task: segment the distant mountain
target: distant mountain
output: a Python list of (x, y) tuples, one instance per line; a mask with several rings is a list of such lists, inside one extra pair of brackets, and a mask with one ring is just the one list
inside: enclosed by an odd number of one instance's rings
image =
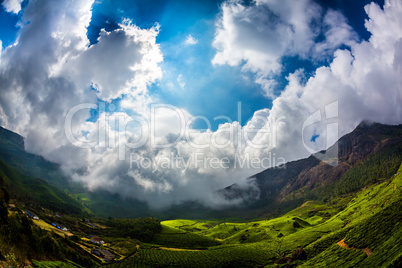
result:
[(23, 137), (9, 130), (0, 127), (0, 174), (4, 183), (7, 187), (11, 197), (28, 203), (64, 213), (82, 213), (83, 206), (73, 198), (63, 192), (63, 190), (72, 188), (68, 180), (61, 171), (59, 165), (45, 160), (43, 157), (26, 152), (24, 148), (24, 142)]
[[(296, 207), (307, 200), (314, 199), (326, 200), (330, 198), (357, 191), (370, 184), (379, 182), (383, 179), (388, 178), (397, 171), (402, 159), (402, 125), (393, 126), (376, 123), (371, 124), (364, 121), (355, 128), (355, 130), (339, 139), (337, 143), (328, 149), (330, 155), (338, 146), (339, 156), (338, 166), (332, 166), (317, 159), (313, 155), (307, 158), (287, 163), (284, 167), (277, 167), (268, 169), (253, 176), (248, 179), (250, 183), (255, 183), (260, 191), (260, 199), (247, 207), (246, 210), (255, 209), (260, 210), (259, 214), (263, 213), (282, 212)], [(248, 189), (242, 191), (237, 185), (231, 185), (219, 191), (225, 198), (230, 199), (242, 198), (250, 194)]]
[(59, 212), (69, 214), (82, 214), (82, 205), (74, 199), (57, 188), (38, 178), (29, 177), (18, 172), (0, 160), (0, 180), (2, 185), (6, 186), (10, 197), (20, 203), (24, 203), (28, 207), (46, 208), (55, 212)]
[(303, 159), (287, 163), (285, 167), (268, 169), (250, 177), (249, 183), (258, 186), (245, 189), (235, 183), (216, 192), (227, 199), (250, 199), (241, 206), (222, 208), (218, 210), (207, 208), (195, 202), (187, 202), (162, 211), (151, 211), (145, 203), (132, 199), (125, 199), (116, 194), (112, 194), (105, 191), (90, 192), (78, 184), (72, 183), (70, 179), (62, 173), (58, 165), (48, 161), (42, 157), (28, 153), (24, 149), (23, 138), (17, 134), (0, 127), (0, 159), (18, 173), (18, 177), (30, 178), (30, 181), (40, 178), (49, 183), (45, 188), (55, 186), (63, 191), (64, 196), (72, 197), (74, 207), (78, 203), (97, 216), (108, 217), (132, 217), (155, 216), (162, 219), (181, 218), (251, 218), (282, 214), (300, 205), (307, 200), (320, 200), (326, 202), (343, 195), (353, 193), (371, 184), (378, 183), (394, 174), (402, 161), (402, 125), (392, 126), (373, 123), (362, 122), (350, 133), (344, 136), (333, 146), (328, 149), (329, 154), (338, 147), (339, 159), (337, 166), (331, 166), (313, 156)]
[(4, 161), (5, 163), (24, 175), (43, 179), (55, 186), (66, 188), (66, 187), (70, 188), (69, 181), (67, 177), (63, 175), (58, 164), (48, 161), (41, 156), (40, 156), (26, 152), (24, 146), (24, 141), (23, 137), (7, 129), (0, 127), (0, 160)]
[[(18, 134), (4, 128), (0, 127), (0, 160), (4, 162), (3, 165), (8, 165), (13, 171), (18, 173), (17, 177), (24, 178), (29, 178), (30, 182), (28, 185), (35, 183), (41, 184), (46, 183), (46, 187), (52, 188), (52, 190), (62, 191), (64, 197), (69, 195), (69, 200), (75, 205), (79, 203), (87, 208), (87, 211), (99, 216), (106, 217), (132, 217), (147, 216), (152, 215), (145, 203), (132, 199), (125, 199), (116, 194), (112, 194), (106, 191), (97, 191), (91, 192), (84, 188), (81, 184), (73, 182), (72, 179), (65, 175), (61, 170), (59, 165), (49, 161), (40, 156), (26, 152), (24, 146), (24, 138)], [(17, 188), (21, 190), (21, 187)], [(24, 190), (22, 193), (26, 193)]]

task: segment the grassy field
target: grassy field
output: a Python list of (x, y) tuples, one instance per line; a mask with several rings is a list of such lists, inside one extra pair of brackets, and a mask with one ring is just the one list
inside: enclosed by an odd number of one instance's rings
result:
[[(66, 216), (62, 219), (67, 225), (75, 228), (73, 232), (79, 239), (75, 243), (87, 252), (96, 245), (90, 243), (87, 233), (98, 232), (108, 243), (100, 246), (116, 254), (116, 260), (110, 263), (98, 258), (98, 263), (105, 267), (283, 267), (289, 263), (298, 267), (401, 267), (402, 262), (402, 175), (402, 165), (396, 174), (381, 183), (374, 184), (353, 195), (346, 195), (325, 203), (317, 201), (310, 201), (280, 217), (246, 222), (227, 222), (211, 220), (198, 220), (176, 219), (161, 222), (162, 231), (147, 243), (128, 237), (109, 237), (105, 235), (109, 228), (90, 228), (80, 220)], [(73, 263), (62, 264), (58, 262), (34, 262), (35, 267), (73, 267)], [(56, 229), (42, 220), (33, 221), (43, 229), (54, 231), (63, 236), (67, 233)]]
[(62, 231), (51, 225), (47, 223), (40, 219), (38, 220), (33, 220), (34, 223), (41, 228), (45, 230), (51, 231), (56, 233), (57, 234), (61, 236), (66, 236), (64, 235), (70, 236), (74, 235), (70, 232), (66, 231)]
[[(402, 215), (402, 165), (398, 173), (385, 182), (369, 187), (357, 193), (354, 197), (340, 198), (329, 205), (317, 202), (306, 202), (300, 207), (278, 218), (256, 221), (238, 223), (234, 222), (202, 221), (179, 219), (162, 222), (162, 232), (150, 244), (143, 243), (137, 253), (121, 262), (111, 264), (106, 267), (255, 267), (259, 266), (274, 267), (281, 266), (277, 260), (285, 257), (285, 262), (297, 248), (302, 248), (306, 254), (306, 258), (292, 259), (293, 264), (302, 267), (398, 267), (402, 260)], [(341, 241), (348, 244), (348, 248), (342, 247), (337, 243)]]

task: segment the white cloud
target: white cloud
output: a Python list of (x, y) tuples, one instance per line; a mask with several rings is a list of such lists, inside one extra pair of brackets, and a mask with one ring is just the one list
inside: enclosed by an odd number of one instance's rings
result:
[[(282, 60), (284, 56), (298, 56), (302, 58), (321, 57), (325, 55), (332, 54), (335, 49), (343, 44), (351, 46), (355, 34), (341, 13), (331, 10), (322, 18), (322, 8), (312, 0), (294, 1), (290, 0), (282, 1), (260, 0), (245, 6), (242, 1), (227, 1), (222, 4), (220, 16), (216, 23), (216, 32), (213, 45), (218, 51), (212, 61), (213, 64), (227, 64), (231, 66), (241, 66), (243, 70), (255, 73), (255, 82), (260, 84), (267, 97), (274, 98), (273, 88), (276, 84), (275, 79), (282, 70)], [(314, 41), (322, 32), (326, 39), (318, 44)], [(319, 27), (324, 19), (324, 29)]]
[(350, 47), (351, 46), (356, 43), (358, 39), (357, 34), (353, 30), (351, 26), (347, 24), (346, 18), (338, 11), (336, 11), (329, 9), (325, 15), (323, 21), (324, 28), (325, 30), (324, 34), (325, 38), (322, 42), (315, 44), (314, 48), (314, 52), (313, 56), (318, 58), (324, 56), (331, 54), (335, 51), (333, 50), (344, 44)]
[(181, 88), (184, 88), (185, 86), (185, 81), (184, 83), (182, 74), (179, 74), (177, 78), (177, 82)]
[(168, 193), (172, 188), (171, 184), (165, 181), (162, 183), (156, 183), (154, 180), (141, 177), (138, 172), (136, 172), (130, 171), (128, 175), (132, 177), (136, 183), (147, 191), (155, 192), (157, 190), (164, 193)]
[[(64, 131), (64, 119), (71, 108), (80, 103), (96, 103), (98, 99), (110, 100), (125, 94), (127, 105), (139, 103), (146, 106), (147, 96), (147, 86), (162, 76), (158, 64), (162, 59), (161, 51), (155, 41), (159, 26), (148, 29), (141, 29), (126, 20), (121, 24), (119, 29), (108, 33), (102, 30), (98, 43), (88, 47), (87, 28), (91, 19), (91, 1), (38, 1), (30, 1), (25, 8), (22, 17), (22, 25), (15, 43), (2, 51), (0, 62), (0, 105), (0, 124), (26, 136), (26, 149), (63, 164), (66, 168), (84, 164), (91, 165), (91, 159), (96, 157), (89, 152), (72, 146), (66, 138)], [(97, 126), (85, 120), (89, 117), (89, 111), (85, 110), (73, 118), (74, 133), (83, 140), (89, 139)], [(134, 110), (139, 107), (125, 107)], [(92, 91), (91, 85), (97, 89)], [(87, 136), (82, 135), (89, 132)]]
[(191, 34), (189, 35), (188, 35), (186, 39), (185, 44), (190, 45), (196, 45), (198, 42), (197, 38), (196, 40)]
[(120, 25), (120, 29), (109, 32), (102, 30), (98, 39), (98, 43), (83, 51), (63, 66), (58, 74), (66, 73), (73, 78), (79, 88), (83, 88), (88, 87), (92, 83), (99, 92), (98, 95), (101, 99), (106, 100), (116, 99), (124, 94), (133, 94), (146, 93), (148, 85), (161, 77), (162, 73), (158, 65), (163, 59), (159, 46), (155, 40), (158, 33), (159, 26), (153, 27), (149, 29), (141, 29), (131, 23), (131, 21), (126, 20)]
[(23, 1), (24, 0), (4, 0), (4, 2), (2, 4), (4, 8), (7, 12), (18, 14), (19, 13), (21, 9), (21, 5)]
[[(289, 84), (279, 97), (275, 99), (269, 116), (286, 114), (286, 124), (283, 132), (278, 133), (278, 151), (286, 155), (288, 160), (300, 158), (307, 155), (300, 145), (302, 125), (307, 116), (313, 114), (318, 108), (323, 112), (326, 105), (338, 100), (339, 106), (339, 134), (343, 135), (352, 130), (360, 121), (367, 119), (378, 122), (392, 124), (402, 123), (402, 111), (399, 104), (402, 99), (402, 86), (400, 72), (401, 48), (400, 44), (402, 39), (402, 4), (398, 1), (387, 1), (383, 10), (375, 4), (371, 4), (365, 7), (370, 19), (365, 23), (372, 35), (369, 42), (364, 41), (358, 44), (351, 38), (351, 52), (347, 50), (337, 50), (334, 54), (334, 59), (328, 67), (321, 67), (316, 70), (315, 75), (305, 83), (301, 82), (303, 73), (299, 71), (289, 76)], [(322, 142), (326, 136), (324, 125), (311, 127), (307, 137), (311, 137), (315, 129), (320, 135), (316, 142)], [(320, 148), (325, 150), (325, 144)], [(378, 42), (383, 42), (379, 46)]]

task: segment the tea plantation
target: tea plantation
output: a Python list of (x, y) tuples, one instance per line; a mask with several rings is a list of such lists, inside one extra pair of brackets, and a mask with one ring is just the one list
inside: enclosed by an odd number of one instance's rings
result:
[(290, 264), (303, 267), (402, 267), (402, 167), (401, 165), (398, 172), (380, 184), (375, 184), (362, 190), (353, 196), (346, 196), (333, 201), (329, 204), (310, 201), (281, 217), (249, 222), (233, 222), (178, 220), (162, 221), (162, 232), (149, 243), (142, 243), (136, 253), (121, 261), (106, 265), (106, 267), (265, 267), (282, 267)]

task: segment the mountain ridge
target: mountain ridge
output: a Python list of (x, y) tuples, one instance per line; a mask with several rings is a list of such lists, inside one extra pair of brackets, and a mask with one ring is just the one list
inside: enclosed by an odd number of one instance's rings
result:
[[(39, 175), (48, 172), (47, 176), (32, 176), (41, 178), (60, 189), (67, 189), (75, 198), (98, 216), (129, 217), (156, 215), (164, 220), (179, 216), (190, 218), (231, 218), (235, 217), (246, 218), (265, 217), (264, 215), (278, 215), (296, 207), (309, 199), (320, 199), (337, 196), (327, 188), (337, 186), (348, 171), (363, 164), (376, 154), (385, 155), (392, 151), (392, 155), (398, 155), (397, 160), (402, 154), (402, 125), (386, 125), (363, 121), (351, 132), (340, 138), (338, 142), (326, 151), (330, 152), (337, 145), (339, 156), (338, 166), (333, 167), (321, 161), (312, 155), (306, 158), (286, 163), (286, 168), (280, 168), (276, 167), (267, 169), (248, 178), (249, 182), (254, 182), (258, 187), (258, 191), (254, 188), (246, 190), (234, 184), (219, 190), (215, 193), (222, 195), (228, 199), (255, 197), (236, 207), (225, 207), (218, 209), (207, 208), (196, 202), (190, 202), (174, 206), (161, 211), (152, 211), (144, 204), (135, 200), (123, 199), (103, 191), (92, 193), (85, 190), (79, 185), (71, 186), (69, 180), (61, 172), (58, 165), (50, 162), (41, 157), (26, 152), (23, 148), (23, 138), (17, 134), (0, 127), (0, 159), (16, 169), (21, 173)], [(34, 171), (30, 171), (30, 166), (35, 166)], [(360, 190), (360, 186), (356, 186), (354, 191)]]
[[(251, 183), (255, 183), (260, 191), (260, 199), (254, 203), (251, 207), (265, 207), (295, 201), (295, 205), (290, 206), (293, 207), (299, 205), (310, 198), (317, 198), (311, 195), (316, 195), (320, 191), (325, 191), (328, 195), (328, 189), (325, 189), (338, 183), (349, 170), (363, 164), (377, 154), (384, 155), (392, 151), (392, 155), (397, 155), (399, 160), (395, 160), (396, 164), (401, 159), (402, 151), (402, 124), (398, 125), (385, 125), (378, 123), (370, 123), (366, 121), (362, 121), (353, 131), (343, 136), (325, 152), (339, 151), (338, 165), (334, 167), (320, 160), (313, 155), (306, 158), (289, 162), (284, 165), (287, 167), (275, 167), (267, 169), (248, 178)], [(218, 192), (228, 199), (246, 196), (249, 189), (246, 189), (242, 192), (237, 186), (231, 185), (218, 191)], [(395, 164), (393, 169), (395, 171), (399, 165)], [(237, 189), (232, 192), (231, 189)]]

